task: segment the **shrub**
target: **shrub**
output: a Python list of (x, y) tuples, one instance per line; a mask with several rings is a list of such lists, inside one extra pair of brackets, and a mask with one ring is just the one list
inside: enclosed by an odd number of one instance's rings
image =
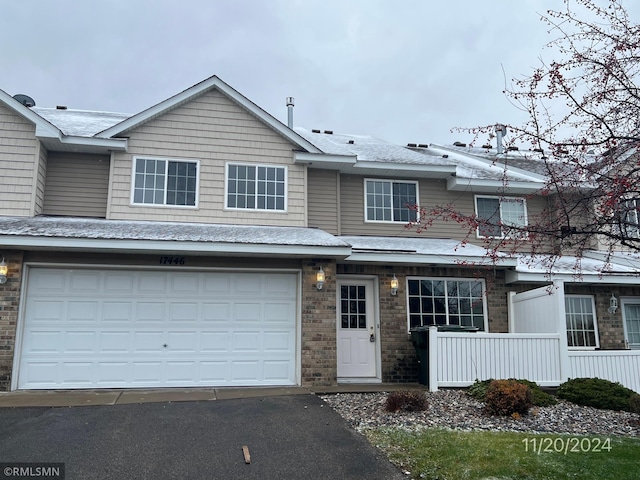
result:
[[(522, 379), (515, 379), (515, 381), (529, 387), (531, 391), (532, 399), (532, 403), (534, 406), (543, 407), (557, 404), (557, 401), (555, 397), (545, 392), (534, 382)], [(492, 379), (482, 381), (476, 380), (467, 390), (467, 394), (479, 401), (484, 402), (485, 400), (487, 390)]]
[(631, 396), (629, 401), (630, 405), (630, 412), (640, 414), (640, 394), (638, 394), (634, 392)]
[(426, 410), (428, 406), (427, 398), (423, 392), (418, 390), (401, 390), (399, 391), (391, 392), (388, 396), (385, 403), (385, 410), (389, 412), (394, 412), (403, 411), (407, 412), (422, 411)]
[(508, 380), (493, 380), (489, 385), (485, 398), (485, 409), (489, 414), (496, 415), (504, 415), (506, 416), (516, 414), (522, 415), (527, 414), (529, 409), (532, 405), (531, 396), (531, 391), (529, 387), (512, 379)]
[(597, 378), (577, 378), (567, 381), (559, 386), (557, 392), (558, 397), (579, 405), (588, 406), (603, 409), (631, 411), (631, 397), (636, 393), (625, 387), (619, 383)]

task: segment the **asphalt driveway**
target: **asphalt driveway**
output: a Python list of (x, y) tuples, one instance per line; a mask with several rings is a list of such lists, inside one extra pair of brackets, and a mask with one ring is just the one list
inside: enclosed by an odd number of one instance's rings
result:
[[(48, 408), (0, 408), (0, 463), (19, 462), (60, 462), (65, 464), (66, 480), (117, 479), (204, 479), (379, 479), (390, 480), (403, 478), (402, 474), (380, 453), (362, 437), (349, 428), (344, 420), (314, 395), (285, 396), (194, 402), (132, 404), (124, 405)], [(247, 446), (252, 463), (245, 464), (242, 446)]]

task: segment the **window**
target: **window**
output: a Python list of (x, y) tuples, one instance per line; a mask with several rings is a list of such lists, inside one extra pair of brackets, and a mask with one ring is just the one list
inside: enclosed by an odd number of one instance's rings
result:
[(511, 197), (494, 197), (476, 196), (476, 211), (479, 223), (478, 230), (479, 237), (490, 237), (503, 238), (509, 236), (517, 236), (509, 234), (509, 227), (513, 226), (518, 227), (523, 227), (527, 225), (527, 217), (525, 200), (523, 198)]
[(286, 211), (286, 167), (252, 165), (227, 164), (227, 184), (226, 207), (236, 209), (247, 209), (281, 211)]
[(134, 163), (134, 177), (133, 204), (169, 205), (176, 206), (196, 206), (198, 178), (198, 162), (190, 161), (143, 158), (135, 158)]
[(569, 347), (598, 347), (598, 343), (594, 299), (590, 296), (585, 296), (567, 295), (565, 298), (565, 311), (566, 317), (567, 339)]
[(406, 222), (404, 223), (412, 222), (417, 220), (417, 211), (413, 208), (417, 203), (417, 182), (398, 182), (387, 180), (365, 180), (366, 216), (366, 221)]
[(484, 284), (483, 280), (463, 279), (417, 278), (408, 280), (408, 304), (409, 328), (432, 325), (451, 325), (474, 326), (484, 331), (485, 317), (485, 311)]
[(640, 239), (640, 226), (638, 209), (640, 208), (640, 199), (631, 199), (629, 200), (624, 200), (620, 202), (620, 232), (625, 238)]

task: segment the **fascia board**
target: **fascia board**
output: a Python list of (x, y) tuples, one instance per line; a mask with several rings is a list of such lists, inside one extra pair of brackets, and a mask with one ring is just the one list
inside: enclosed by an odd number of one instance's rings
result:
[(301, 136), (224, 82), (216, 76), (213, 76), (119, 123), (97, 134), (96, 137), (107, 138), (115, 136), (140, 125), (145, 122), (162, 114), (214, 88), (244, 108), (266, 124), (296, 145), (310, 152), (321, 153), (319, 149)]
[(148, 253), (177, 252), (196, 255), (235, 254), (245, 256), (298, 256), (302, 257), (317, 256), (324, 256), (336, 258), (344, 258), (351, 254), (351, 247), (345, 246), (315, 246), (293, 245), (250, 244), (149, 240), (90, 239), (74, 238), (38, 237), (5, 235), (0, 237), (0, 243), (5, 248), (19, 248), (35, 250), (80, 251), (123, 253)]
[(299, 152), (294, 152), (294, 159), (296, 163), (313, 163), (343, 164), (341, 165), (351, 166), (355, 165), (357, 161), (357, 156), (337, 155), (321, 153)]
[(456, 169), (455, 165), (440, 165), (418, 164), (397, 163), (391, 162), (383, 162), (363, 161), (359, 160), (354, 166), (353, 168), (367, 170), (367, 169), (374, 170), (378, 169), (394, 170), (403, 172), (432, 173), (438, 175), (449, 176), (455, 173)]
[(8, 94), (0, 89), (0, 101), (8, 108), (17, 114), (21, 116), (36, 126), (36, 136), (39, 136), (51, 138), (59, 138), (62, 136), (62, 132), (52, 124), (29, 108), (23, 105)]
[[(494, 266), (493, 261), (482, 257), (468, 256), (457, 256), (433, 255), (410, 253), (381, 253), (359, 252), (357, 251), (346, 257), (345, 262), (354, 263), (371, 263), (394, 264), (422, 264), (452, 266), (465, 267), (472, 268), (478, 266)], [(498, 267), (515, 267), (517, 263), (517, 259), (506, 258), (502, 260), (498, 260)]]
[(529, 273), (519, 272), (510, 270), (506, 272), (505, 281), (507, 284), (516, 283), (526, 283), (530, 282), (541, 283), (547, 283), (557, 280), (561, 280), (567, 283), (592, 284), (612, 284), (637, 285), (639, 280), (638, 276), (634, 275), (617, 275), (602, 273), (604, 274), (583, 274), (579, 276), (568, 274)]
[(114, 139), (108, 138), (82, 137), (74, 136), (64, 136), (58, 140), (62, 144), (84, 146), (92, 146), (104, 148), (108, 150), (119, 151), (127, 151), (128, 147), (128, 139), (122, 138), (118, 138)]
[(480, 193), (537, 193), (546, 186), (542, 183), (523, 182), (513, 181), (504, 182), (500, 180), (476, 179), (472, 179), (461, 177), (449, 177), (447, 183), (447, 189), (451, 191), (472, 191)]

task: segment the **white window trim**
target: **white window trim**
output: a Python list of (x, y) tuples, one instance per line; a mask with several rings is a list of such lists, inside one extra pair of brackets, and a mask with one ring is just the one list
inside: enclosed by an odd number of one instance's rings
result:
[[(502, 224), (502, 199), (514, 199), (521, 200), (524, 208), (524, 227), (528, 226), (528, 209), (526, 199), (523, 197), (499, 195), (474, 195), (474, 208), (476, 217), (478, 217), (478, 208), (477, 199), (482, 198), (497, 199), (499, 203), (500, 213), (500, 221)], [(493, 238), (498, 239), (502, 239), (515, 238), (512, 236), (506, 235), (505, 236), (501, 226), (501, 236), (485, 236), (480, 234), (480, 229), (479, 226), (476, 230), (476, 238), (481, 239), (489, 239)], [(528, 238), (528, 234), (525, 232), (524, 238)]]
[[(288, 213), (288, 166), (276, 164), (259, 164), (229, 161), (225, 163), (224, 190), (224, 210), (237, 212), (239, 211), (254, 212), (284, 214)], [(270, 209), (248, 208), (228, 207), (228, 191), (229, 169), (229, 165), (238, 166), (246, 166), (258, 168), (259, 167), (276, 168), (280, 168), (284, 169), (284, 210)], [(257, 174), (256, 176), (256, 182), (257, 180)]]
[[(592, 309), (594, 316), (594, 324), (595, 346), (569, 346), (567, 340), (567, 345), (569, 350), (595, 350), (600, 348), (599, 343), (598, 321), (595, 300), (594, 296), (586, 294), (585, 295), (575, 294), (566, 294), (565, 297), (568, 298), (586, 298), (590, 299), (592, 305)], [(566, 324), (566, 316), (567, 312), (565, 307), (565, 326)], [(567, 327), (567, 331), (569, 330)]]
[[(409, 304), (409, 289), (408, 284), (410, 280), (433, 280), (456, 281), (471, 281), (475, 282), (478, 281), (482, 283), (483, 318), (483, 329), (479, 332), (489, 333), (487, 304), (487, 295), (485, 279), (481, 278), (457, 277), (418, 276), (407, 276), (405, 282), (405, 290), (407, 330), (409, 333), (411, 329), (410, 315), (411, 315)], [(447, 320), (449, 316), (448, 302), (445, 302)]]
[[(364, 206), (364, 223), (374, 223), (391, 224), (395, 225), (408, 223), (401, 220), (397, 221), (393, 220), (389, 221), (381, 220), (369, 220), (367, 213), (367, 181), (375, 181), (395, 183), (399, 183), (414, 184), (416, 187), (416, 200), (417, 204), (416, 217), (417, 222), (419, 219), (419, 201), (420, 197), (419, 192), (419, 181), (397, 179), (379, 178), (364, 178), (363, 182)], [(393, 213), (393, 206), (392, 211)]]
[[(199, 195), (200, 173), (200, 160), (196, 159), (174, 158), (159, 156), (133, 156), (132, 161), (131, 185), (130, 200), (130, 206), (136, 207), (167, 208), (189, 209), (193, 210), (199, 208)], [(134, 201), (135, 193), (136, 167), (136, 163), (138, 159), (145, 160), (160, 160), (166, 162), (165, 171), (165, 203), (167, 194), (166, 181), (167, 171), (169, 162), (194, 163), (196, 164), (196, 178), (195, 201), (195, 205), (181, 205), (146, 203), (137, 203)]]

